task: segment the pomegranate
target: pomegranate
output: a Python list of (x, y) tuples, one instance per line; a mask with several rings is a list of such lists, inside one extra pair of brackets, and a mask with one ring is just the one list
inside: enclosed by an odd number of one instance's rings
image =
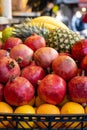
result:
[(87, 71), (87, 55), (85, 56), (84, 57), (81, 61), (81, 68), (86, 71)]
[(4, 57), (0, 59), (0, 82), (2, 83), (6, 83), (10, 78), (15, 77), (20, 75), (20, 68), (17, 62), (13, 59), (9, 57), (10, 58), (6, 57)]
[(16, 106), (24, 105), (31, 101), (33, 99), (35, 91), (33, 86), (32, 85), (26, 78), (22, 77), (17, 77), (13, 79), (12, 79), (8, 82), (7, 83), (5, 87), (4, 88), (4, 97), (6, 101), (7, 102), (11, 105)]
[(0, 59), (4, 57), (9, 57), (9, 52), (7, 50), (1, 49), (0, 50)]
[(0, 101), (3, 101), (4, 99), (4, 85), (0, 83)]
[(21, 39), (16, 37), (9, 37), (5, 42), (3, 48), (6, 50), (10, 51), (10, 49), (17, 45), (21, 43), (23, 43)]
[(76, 60), (80, 62), (83, 58), (86, 54), (87, 56), (87, 39), (83, 39), (77, 42), (72, 46), (71, 51), (72, 57)]
[(80, 103), (87, 103), (87, 77), (85, 76), (76, 76), (74, 77), (69, 81), (68, 86), (68, 92), (70, 97), (72, 101)]
[(34, 55), (34, 59), (37, 65), (38, 65), (44, 68), (48, 68), (51, 67), (53, 60), (57, 57), (58, 57), (59, 54), (58, 53), (54, 48), (48, 47), (43, 47), (41, 48), (40, 48), (36, 51), (35, 51)]
[(33, 56), (33, 50), (25, 45), (23, 44), (19, 44), (17, 45), (11, 49), (10, 53), (10, 57), (11, 57), (17, 61), (20, 66), (20, 67), (24, 67), (30, 64), (32, 60)]
[(52, 63), (52, 68), (54, 72), (55, 73), (60, 76), (67, 81), (71, 79), (72, 77), (76, 76), (78, 72), (78, 68), (76, 62), (73, 60), (75, 59), (73, 59), (69, 56), (65, 55), (61, 55), (57, 57)]
[(36, 87), (38, 85), (38, 81), (43, 79), (44, 78), (46, 74), (45, 70), (41, 67), (36, 65), (31, 64), (31, 65), (26, 67), (22, 69), (21, 76), (24, 77), (29, 80), (32, 84), (32, 85)]
[(66, 94), (66, 83), (64, 79), (59, 76), (55, 74), (49, 74), (43, 78), (40, 83), (38, 87), (38, 94), (41, 99), (46, 102), (49, 103), (56, 105), (62, 102)]
[(24, 44), (31, 48), (34, 52), (35, 51), (40, 48), (43, 47), (47, 46), (46, 45), (46, 42), (44, 38), (44, 37), (41, 36), (36, 34), (34, 34), (30, 36), (25, 39)]

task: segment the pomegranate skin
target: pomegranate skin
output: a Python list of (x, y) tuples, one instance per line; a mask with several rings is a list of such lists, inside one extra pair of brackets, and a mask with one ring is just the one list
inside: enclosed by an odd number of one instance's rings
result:
[(4, 57), (9, 57), (9, 52), (7, 50), (1, 49), (0, 50), (0, 59)]
[(20, 74), (20, 68), (17, 62), (13, 59), (9, 57), (10, 58), (6, 57), (4, 57), (0, 59), (0, 82), (2, 83), (6, 83), (10, 78), (19, 76)]
[(38, 85), (38, 81), (43, 79), (44, 78), (46, 74), (45, 70), (41, 67), (36, 65), (31, 64), (31, 65), (28, 66), (22, 69), (21, 74), (22, 77), (24, 77), (29, 80), (32, 84), (33, 85), (36, 87)]
[(71, 54), (74, 59), (80, 62), (83, 58), (86, 54), (87, 56), (87, 39), (83, 39), (79, 41), (74, 44), (71, 49)]
[(65, 80), (68, 81), (72, 78), (77, 75), (78, 69), (76, 62), (69, 56), (65, 55), (61, 55), (57, 57), (52, 63), (52, 69), (54, 72), (56, 74), (60, 76)]
[(0, 101), (3, 101), (4, 99), (4, 85), (0, 83)]
[(9, 81), (4, 88), (4, 95), (6, 102), (7, 102), (11, 105), (16, 106), (24, 105), (28, 103), (34, 96), (35, 91), (33, 86), (32, 85), (26, 78), (22, 77), (17, 77), (14, 79)]
[(19, 66), (23, 68), (23, 67), (28, 66), (31, 62), (33, 57), (33, 53), (34, 53), (32, 49), (27, 46), (23, 44), (19, 44), (15, 46), (10, 50), (10, 57), (14, 59), (18, 62)]
[(42, 67), (47, 69), (47, 68), (51, 67), (53, 60), (57, 57), (58, 57), (59, 54), (58, 53), (54, 48), (48, 47), (41, 47), (43, 48), (39, 48), (39, 49), (35, 51), (34, 55), (34, 59), (37, 65), (41, 66)]
[(83, 70), (87, 71), (87, 55), (85, 56), (84, 57), (81, 61), (81, 65), (80, 65)]
[(71, 99), (73, 101), (80, 103), (87, 103), (87, 77), (85, 76), (77, 76), (73, 78), (69, 81), (68, 86), (68, 92)]
[(42, 100), (48, 103), (50, 103), (56, 105), (62, 102), (66, 94), (66, 83), (64, 79), (63, 79), (59, 76), (55, 74), (49, 74), (42, 80), (41, 81), (38, 87), (38, 94)]
[(35, 34), (34, 34), (30, 36), (25, 39), (24, 44), (31, 48), (34, 52), (35, 51), (40, 48), (43, 47), (47, 46), (46, 45), (46, 42), (44, 38), (42, 36)]
[(21, 39), (16, 37), (9, 37), (5, 42), (3, 47), (4, 49), (9, 51), (15, 46), (21, 43), (23, 43)]

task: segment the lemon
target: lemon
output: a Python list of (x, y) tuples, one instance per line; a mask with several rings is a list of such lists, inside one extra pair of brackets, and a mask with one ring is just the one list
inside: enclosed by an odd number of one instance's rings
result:
[(12, 33), (14, 28), (12, 27), (9, 27), (5, 28), (2, 32), (2, 38), (5, 43), (6, 39), (12, 36)]

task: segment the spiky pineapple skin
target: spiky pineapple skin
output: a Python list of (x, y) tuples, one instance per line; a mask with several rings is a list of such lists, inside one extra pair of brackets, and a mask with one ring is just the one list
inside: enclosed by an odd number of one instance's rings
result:
[(80, 40), (84, 38), (82, 37), (78, 34), (72, 31), (73, 30), (68, 30), (60, 28), (57, 29), (53, 29), (49, 34), (47, 40), (47, 46), (54, 48), (59, 52), (71, 52), (71, 47), (74, 45), (72, 44), (76, 44), (74, 43)]
[(44, 25), (40, 27), (33, 25), (29, 24), (31, 25), (29, 25), (25, 23), (21, 23), (23, 24), (16, 25), (15, 24), (14, 29), (12, 33), (12, 34), (14, 37), (18, 37), (22, 39), (23, 42), (27, 37), (28, 37), (35, 33), (36, 34), (42, 36), (43, 36), (46, 40), (49, 33), (49, 30), (44, 27)]

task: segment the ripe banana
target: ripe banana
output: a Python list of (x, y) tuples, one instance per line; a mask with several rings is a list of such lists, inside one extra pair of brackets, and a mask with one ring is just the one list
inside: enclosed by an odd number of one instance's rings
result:
[(35, 21), (31, 22), (31, 25), (41, 27), (47, 28), (49, 30), (55, 29), (57, 27), (55, 25), (48, 23), (44, 23), (41, 21), (42, 22), (38, 21)]
[(39, 25), (43, 25), (47, 27), (49, 28), (47, 29), (51, 29), (52, 27), (52, 29), (56, 28), (60, 28), (69, 29), (64, 23), (58, 20), (57, 20), (54, 18), (50, 16), (42, 16), (35, 18), (31, 20), (31, 23), (34, 24), (34, 23)]

